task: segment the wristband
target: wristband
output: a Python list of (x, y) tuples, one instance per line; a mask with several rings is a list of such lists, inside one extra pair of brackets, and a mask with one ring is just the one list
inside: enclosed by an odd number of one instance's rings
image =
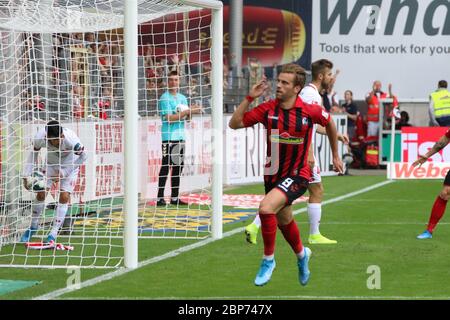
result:
[(251, 103), (256, 99), (252, 97), (248, 95), (249, 96), (246, 96), (247, 101), (250, 103)]

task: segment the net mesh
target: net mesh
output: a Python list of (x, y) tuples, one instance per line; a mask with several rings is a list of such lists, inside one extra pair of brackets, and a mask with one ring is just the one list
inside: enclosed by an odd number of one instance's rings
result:
[[(0, 1), (0, 127), (1, 133), (0, 156), (0, 266), (65, 267), (69, 265), (84, 267), (117, 267), (123, 264), (124, 192), (124, 78), (123, 1)], [(182, 5), (169, 1), (139, 1), (138, 95), (139, 129), (139, 221), (139, 236), (145, 244), (146, 238), (201, 238), (209, 235), (211, 222), (211, 68), (211, 11)], [(62, 226), (57, 232), (57, 243), (73, 246), (74, 250), (40, 249), (26, 247), (21, 239), (32, 223), (32, 213), (36, 206), (36, 192), (27, 191), (23, 185), (23, 173), (28, 154), (33, 150), (36, 137), (51, 119), (59, 121), (62, 127), (71, 130), (84, 147), (88, 158), (75, 172), (69, 207)], [(45, 208), (39, 218), (37, 231), (29, 241), (45, 242), (55, 224), (63, 182), (48, 184), (48, 180), (54, 180), (48, 173), (50, 146), (41, 149), (32, 168), (45, 172), (48, 189), (45, 199)], [(189, 108), (186, 116), (176, 121), (169, 121), (163, 116), (177, 114), (184, 107)], [(175, 89), (170, 83), (175, 70), (180, 84)], [(171, 98), (164, 100), (164, 95), (177, 97), (173, 102)], [(176, 130), (181, 131), (180, 136), (173, 135)], [(170, 155), (165, 158), (168, 147)]]

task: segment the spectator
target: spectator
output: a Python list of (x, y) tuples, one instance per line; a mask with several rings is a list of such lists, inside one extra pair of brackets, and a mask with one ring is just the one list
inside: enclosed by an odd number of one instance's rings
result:
[(108, 51), (108, 48), (105, 44), (101, 44), (98, 50), (98, 62), (102, 77), (107, 77), (111, 74), (109, 74), (111, 63), (111, 58)]
[(223, 58), (223, 89), (228, 89), (230, 88), (229, 85), (230, 84), (228, 78), (229, 80), (230, 73), (230, 69), (227, 56), (224, 53)]
[(191, 77), (189, 81), (189, 85), (187, 89), (188, 93), (189, 96), (194, 97), (199, 96), (198, 85), (198, 81), (196, 78), (192, 77)]
[(147, 104), (146, 116), (151, 116), (156, 115), (157, 111), (157, 96), (158, 98), (157, 91), (157, 83), (156, 78), (151, 78), (146, 80), (146, 90), (147, 98), (146, 97)]
[(380, 100), (383, 99), (390, 98), (392, 95), (392, 84), (389, 84), (389, 94), (386, 93), (381, 90), (382, 86), (381, 82), (377, 80), (373, 84), (373, 90), (366, 95), (366, 101), (368, 105), (367, 121), (368, 127), (368, 136), (378, 136), (379, 130), (379, 116)]
[(30, 92), (27, 96), (27, 99), (26, 106), (28, 110), (29, 118), (28, 116), (28, 120), (39, 119), (43, 118), (40, 116), (43, 116), (45, 120), (45, 103), (43, 98), (38, 95), (36, 95), (32, 98)]
[(74, 118), (79, 119), (84, 118), (85, 114), (84, 113), (84, 100), (83, 98), (84, 94), (84, 90), (82, 86), (78, 85), (72, 89), (73, 113)]
[(349, 139), (350, 141), (354, 140), (356, 132), (355, 129), (356, 120), (359, 113), (358, 108), (353, 102), (353, 95), (352, 91), (348, 90), (344, 93), (345, 103), (342, 105), (343, 111), (348, 117), (348, 133)]
[(435, 126), (439, 126), (446, 127), (450, 126), (450, 93), (447, 88), (448, 88), (448, 84), (446, 80), (441, 80), (438, 84), (438, 89), (434, 92), (430, 94), (429, 105), (429, 112), (431, 123)]
[(399, 123), (396, 124), (396, 130), (401, 130), (402, 127), (409, 127), (413, 126), (409, 123), (409, 114), (405, 111), (401, 111), (400, 116), (401, 114), (401, 117)]
[(90, 32), (88, 33), (86, 33), (85, 36), (84, 46), (90, 53), (95, 52), (95, 46), (96, 48), (95, 42), (96, 44), (95, 35), (95, 34)]
[(112, 99), (112, 92), (111, 88), (107, 87), (105, 87), (101, 90), (103, 91), (102, 95), (103, 97), (99, 99), (98, 103), (97, 104), (97, 116), (99, 119), (106, 120), (108, 119), (108, 114), (107, 109), (111, 109)]
[(154, 57), (154, 51), (151, 45), (149, 44), (145, 46), (144, 53), (144, 65), (146, 68), (150, 68), (154, 66), (155, 66), (156, 63)]

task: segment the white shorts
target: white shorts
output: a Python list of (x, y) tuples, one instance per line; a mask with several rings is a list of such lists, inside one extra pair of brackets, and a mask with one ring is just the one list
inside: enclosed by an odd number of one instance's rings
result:
[(311, 179), (310, 179), (309, 183), (312, 184), (321, 183), (320, 167), (317, 165), (315, 165), (312, 171)]
[[(64, 191), (70, 193), (72, 193), (75, 187), (78, 176), (79, 170), (79, 168), (74, 169), (67, 178), (60, 179), (59, 186), (59, 190)], [(46, 180), (47, 188), (48, 189), (50, 189), (55, 182), (54, 177), (58, 175), (60, 170), (60, 166), (58, 165), (53, 165), (55, 166), (48, 165), (50, 166), (47, 166), (46, 174), (47, 182)]]

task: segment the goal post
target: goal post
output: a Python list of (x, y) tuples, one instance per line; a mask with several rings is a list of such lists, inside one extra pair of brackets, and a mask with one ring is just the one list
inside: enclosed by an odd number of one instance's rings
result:
[(126, 106), (124, 115), (125, 127), (125, 181), (124, 210), (125, 214), (124, 249), (124, 262), (126, 267), (132, 269), (137, 268), (138, 262), (138, 160), (136, 156), (138, 152), (138, 88), (136, 84), (138, 77), (138, 64), (137, 60), (138, 52), (138, 34), (137, 30), (138, 4), (137, 0), (125, 1), (124, 28), (124, 43), (125, 47), (124, 66), (125, 73), (124, 80), (124, 102)]
[[(210, 0), (75, 0), (71, 1), (43, 0), (30, 1), (16, 0), (0, 3), (0, 93), (0, 266), (58, 268), (73, 266), (84, 268), (136, 268), (139, 262), (138, 246), (150, 247), (152, 239), (201, 239), (207, 237), (222, 238), (223, 107), (223, 14), (221, 1)], [(58, 231), (54, 246), (47, 246), (48, 235), (55, 234), (55, 224), (64, 205), (61, 199), (63, 180), (48, 184), (54, 177), (48, 175), (50, 145), (40, 149), (33, 168), (42, 171), (48, 190), (43, 204), (36, 200), (36, 194), (25, 189), (22, 182), (25, 168), (38, 133), (44, 131), (49, 120), (57, 120), (63, 128), (72, 131), (85, 148), (88, 159), (77, 167), (64, 224)], [(163, 95), (171, 93), (177, 98), (176, 113), (181, 109), (178, 94), (186, 99), (186, 106), (192, 110), (199, 106), (202, 112), (189, 111), (176, 129), (184, 128), (182, 138), (165, 143), (165, 126), (172, 126), (172, 120), (168, 120)], [(181, 149), (170, 149), (168, 173), (163, 174), (166, 144), (170, 148), (177, 143)], [(176, 91), (168, 84), (173, 70), (179, 77), (179, 86)], [(32, 229), (30, 242), (24, 242), (24, 234)], [(32, 214), (43, 205), (40, 215)], [(160, 207), (159, 200), (168, 204)], [(60, 158), (58, 166), (65, 166)], [(150, 250), (139, 250), (142, 255)]]

